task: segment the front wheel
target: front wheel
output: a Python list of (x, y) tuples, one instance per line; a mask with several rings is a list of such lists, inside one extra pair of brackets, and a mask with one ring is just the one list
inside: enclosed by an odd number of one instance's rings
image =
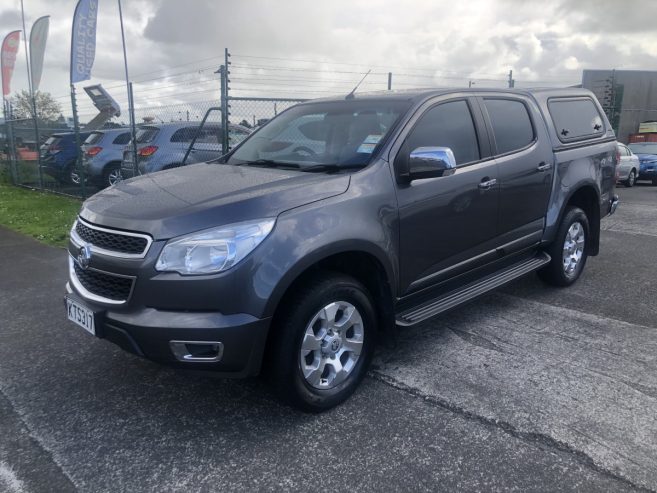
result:
[(565, 213), (555, 239), (546, 252), (552, 257), (550, 263), (538, 272), (540, 277), (549, 284), (563, 287), (572, 285), (580, 276), (587, 261), (587, 243), (589, 236), (589, 224), (588, 219), (584, 211), (576, 207), (569, 207)]
[(636, 182), (636, 173), (634, 169), (632, 169), (629, 174), (628, 177), (625, 182), (625, 186), (630, 188), (634, 186)]
[(362, 284), (349, 276), (327, 272), (317, 277), (288, 300), (277, 320), (267, 351), (271, 352), (266, 371), (268, 376), (283, 398), (300, 409), (312, 412), (320, 412), (335, 406), (348, 398), (364, 377), (372, 357), (377, 329), (375, 311), (369, 294)]

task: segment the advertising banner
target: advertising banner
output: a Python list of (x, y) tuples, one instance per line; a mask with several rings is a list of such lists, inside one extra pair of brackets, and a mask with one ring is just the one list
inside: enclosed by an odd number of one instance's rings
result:
[(71, 59), (70, 64), (70, 82), (74, 83), (90, 79), (95, 56), (96, 42), (96, 28), (98, 12), (98, 0), (79, 0), (75, 10), (72, 29)]
[(33, 91), (38, 91), (43, 69), (44, 56), (49, 29), (49, 16), (43, 16), (36, 20), (32, 27), (30, 35), (30, 43), (29, 47), (30, 51), (31, 74)]
[(11, 79), (13, 74), (16, 58), (20, 43), (20, 35), (21, 31), (17, 30), (9, 33), (4, 39), (0, 53), (0, 65), (2, 76), (2, 82), (3, 96), (9, 95), (11, 91), (10, 87)]

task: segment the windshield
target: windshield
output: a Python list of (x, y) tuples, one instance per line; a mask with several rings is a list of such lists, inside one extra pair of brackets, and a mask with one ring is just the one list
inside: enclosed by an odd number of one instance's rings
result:
[(345, 101), (304, 104), (294, 107), (275, 118), (240, 146), (228, 159), (227, 164), (237, 164), (276, 166), (288, 166), (301, 169), (316, 170), (323, 165), (336, 167), (355, 168), (367, 165), (378, 148), (403, 113), (410, 105), (406, 102), (383, 100)]
[(657, 154), (657, 143), (635, 143), (628, 146), (635, 154)]

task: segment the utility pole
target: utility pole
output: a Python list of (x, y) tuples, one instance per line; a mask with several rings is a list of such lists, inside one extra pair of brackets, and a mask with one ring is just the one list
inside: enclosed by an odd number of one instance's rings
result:
[(471, 88), (474, 84), (475, 86), (475, 82), (474, 82), (471, 80), (470, 79), (468, 87)]
[(389, 72), (388, 75), (388, 84), (387, 88), (389, 91), (392, 90), (392, 72)]
[(510, 70), (508, 76), (508, 87), (510, 88), (514, 88), (515, 86), (515, 81), (513, 78), (513, 72), (514, 71)]

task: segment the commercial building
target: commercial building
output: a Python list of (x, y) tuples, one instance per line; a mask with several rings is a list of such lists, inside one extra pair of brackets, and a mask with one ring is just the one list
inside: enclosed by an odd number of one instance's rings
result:
[(650, 121), (657, 121), (657, 71), (621, 70), (583, 70), (582, 86), (592, 91), (597, 96), (616, 132), (619, 141), (627, 143), (630, 134), (638, 133), (640, 123)]

